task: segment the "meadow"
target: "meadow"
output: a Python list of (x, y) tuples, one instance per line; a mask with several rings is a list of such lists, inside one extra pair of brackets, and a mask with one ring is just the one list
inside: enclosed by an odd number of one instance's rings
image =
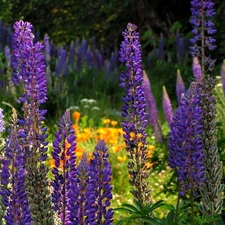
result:
[(161, 35), (157, 44), (148, 54), (142, 55), (141, 48), (145, 49), (152, 33), (146, 33), (144, 37), (140, 37), (136, 25), (128, 23), (122, 34), (123, 40), (112, 52), (96, 45), (96, 40), (76, 39), (70, 46), (54, 44), (51, 40), (51, 34), (44, 35), (42, 40), (28, 21), (16, 21), (12, 30), (0, 22), (0, 51), (0, 84), (1, 88), (0, 121), (1, 144), (0, 149), (0, 224), (29, 225), (74, 224), (107, 225), (111, 224), (196, 225), (224, 225), (224, 203), (225, 117), (224, 111), (225, 103), (225, 61), (217, 63), (214, 68), (215, 61), (210, 58), (209, 52), (216, 49), (214, 36), (216, 30), (212, 19), (215, 14), (213, 0), (203, 1), (192, 0), (191, 5), (191, 13), (192, 37), (182, 37), (176, 29), (172, 38), (168, 41)]

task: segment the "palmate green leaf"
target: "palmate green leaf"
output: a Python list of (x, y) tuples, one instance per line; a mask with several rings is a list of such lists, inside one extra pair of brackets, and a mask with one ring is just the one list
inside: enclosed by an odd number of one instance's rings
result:
[(164, 221), (160, 219), (156, 218), (153, 218), (148, 216), (132, 215), (132, 216), (125, 218), (124, 218), (117, 222), (117, 225), (120, 225), (124, 223), (125, 222), (127, 222), (139, 219), (140, 220), (144, 222), (146, 222), (151, 225), (164, 225)]
[(224, 223), (221, 217), (219, 216), (221, 215), (216, 215), (208, 216), (208, 217), (204, 215), (201, 217), (197, 216), (195, 217), (196, 225), (207, 225), (212, 223), (214, 225), (224, 225)]
[(147, 216), (142, 216), (141, 219), (142, 221), (147, 222), (152, 225), (164, 225), (164, 221), (160, 219), (156, 218), (152, 218)]
[(175, 211), (173, 208), (167, 215), (166, 220), (165, 218), (166, 225), (170, 225), (172, 221), (173, 223), (175, 216)]
[(117, 211), (121, 211), (126, 212), (130, 214), (135, 213), (135, 212), (129, 209), (125, 208), (116, 208), (112, 210)]
[(120, 225), (126, 222), (127, 222), (138, 219), (140, 217), (132, 216), (130, 217), (124, 218), (118, 221), (117, 224), (118, 225)]
[(141, 211), (133, 205), (125, 203), (121, 205), (123, 206), (121, 207), (123, 207), (130, 210), (135, 213), (138, 213), (136, 212)]
[(149, 213), (152, 211), (153, 211), (158, 208), (166, 204), (164, 202), (163, 200), (159, 200), (159, 201), (153, 204), (149, 210), (150, 210)]

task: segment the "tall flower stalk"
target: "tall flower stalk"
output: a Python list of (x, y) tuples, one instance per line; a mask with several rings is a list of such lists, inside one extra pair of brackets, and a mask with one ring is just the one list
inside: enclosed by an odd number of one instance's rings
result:
[(18, 121), (20, 128), (20, 135), (22, 139), (21, 144), (22, 152), (26, 158), (25, 166), (26, 170), (26, 176), (25, 181), (28, 200), (32, 217), (33, 223), (53, 224), (53, 212), (51, 206), (51, 202), (49, 186), (49, 182), (47, 178), (48, 169), (44, 163), (47, 157), (48, 143), (46, 140), (47, 136), (46, 132), (47, 128), (43, 126), (43, 124), (47, 110), (43, 110), (40, 106), (47, 101), (47, 93), (45, 73), (44, 56), (42, 51), (44, 46), (38, 41), (35, 45), (33, 41), (34, 36), (31, 30), (33, 26), (28, 22), (19, 21), (15, 23), (14, 27), (13, 48), (13, 56), (12, 60), (13, 70), (13, 75), (12, 80), (16, 86), (20, 84), (22, 87), (22, 94), (18, 101), (18, 102), (23, 104), (22, 109), (24, 113), (23, 117)]
[(9, 135), (6, 141), (6, 148), (4, 156), (4, 159), (2, 159), (2, 166), (0, 175), (1, 179), (1, 186), (0, 195), (1, 193), (3, 203), (5, 207), (6, 211), (4, 218), (7, 225), (12, 225), (10, 224), (18, 225), (27, 224), (27, 225), (31, 224), (31, 218), (30, 209), (28, 205), (28, 200), (25, 188), (25, 173), (26, 175), (25, 166), (25, 158), (21, 146), (20, 142), (21, 137), (19, 127), (17, 124), (18, 118), (17, 120), (17, 115), (15, 110), (13, 110), (12, 121), (9, 131)]
[(76, 215), (79, 207), (78, 200), (79, 190), (78, 186), (79, 180), (77, 174), (76, 161), (75, 148), (76, 150), (75, 133), (72, 127), (72, 122), (70, 118), (70, 111), (67, 109), (65, 113), (58, 124), (59, 131), (55, 134), (55, 138), (53, 144), (53, 148), (52, 155), (54, 162), (54, 167), (52, 171), (54, 179), (53, 178), (52, 185), (53, 189), (52, 198), (54, 209), (58, 215), (62, 225), (69, 224), (79, 224), (79, 220), (74, 214)]
[(180, 102), (182, 94), (186, 93), (185, 92), (185, 87), (184, 82), (181, 75), (179, 68), (177, 71), (176, 87), (176, 93), (178, 101), (178, 103)]
[(159, 115), (158, 110), (155, 99), (152, 92), (151, 87), (150, 81), (145, 71), (143, 71), (143, 79), (142, 86), (144, 94), (146, 101), (147, 116), (151, 127), (153, 131), (153, 133), (155, 137), (158, 142), (163, 142), (163, 136), (161, 126), (159, 122)]
[(147, 140), (146, 142), (147, 134), (145, 130), (147, 123), (147, 116), (145, 111), (146, 105), (146, 101), (144, 95), (142, 84), (143, 78), (142, 64), (141, 53), (141, 46), (139, 40), (139, 34), (140, 33), (136, 32), (137, 27), (133, 24), (128, 23), (127, 27), (123, 33), (124, 41), (122, 41), (120, 49), (120, 61), (126, 65), (127, 70), (121, 74), (120, 80), (121, 82), (120, 86), (123, 87), (125, 92), (122, 98), (123, 105), (122, 108), (122, 115), (124, 119), (122, 123), (122, 127), (124, 132), (124, 137), (126, 145), (126, 149), (128, 153), (129, 157), (128, 168), (130, 176), (130, 183), (133, 189), (131, 191), (136, 201), (140, 201), (142, 204), (146, 203), (151, 202), (151, 195), (148, 181), (149, 171), (144, 164), (147, 162)]
[(167, 122), (169, 126), (170, 127), (171, 127), (171, 123), (172, 125), (174, 115), (171, 102), (165, 86), (163, 86), (163, 100), (162, 102), (164, 114)]
[(222, 193), (224, 188), (224, 184), (222, 184), (222, 172), (223, 174), (222, 162), (220, 161), (217, 144), (216, 131), (216, 103), (215, 98), (213, 95), (213, 90), (215, 86), (215, 79), (208, 77), (203, 80), (202, 98), (203, 106), (203, 131), (204, 149), (203, 154), (204, 152), (204, 166), (206, 171), (205, 176), (207, 183), (204, 183), (201, 189), (201, 200), (200, 209), (203, 214), (207, 216), (219, 214), (222, 212), (223, 199)]
[(202, 139), (203, 127), (202, 110), (201, 87), (201, 83), (198, 81), (193, 81), (189, 89), (182, 97), (178, 108), (175, 116), (171, 125), (171, 131), (169, 135), (169, 163), (170, 167), (177, 170), (177, 178), (179, 185), (179, 195), (184, 196), (186, 195), (190, 197), (191, 204), (192, 220), (194, 224), (194, 197), (198, 194), (201, 187), (205, 181), (205, 169), (203, 160), (204, 156), (203, 152), (204, 144)]
[(213, 69), (215, 61), (211, 59), (210, 54), (208, 57), (207, 54), (207, 50), (213, 50), (216, 48), (215, 39), (212, 35), (216, 33), (216, 30), (212, 19), (215, 14), (214, 5), (213, 0), (192, 0), (191, 3), (191, 18), (190, 22), (193, 27), (192, 33), (194, 36), (190, 41), (192, 45), (190, 48), (190, 51), (193, 57), (197, 57), (201, 58), (202, 77), (203, 76), (204, 77), (206, 71), (210, 71)]
[(86, 199), (85, 210), (86, 217), (84, 225), (85, 224), (112, 225), (113, 219), (113, 212), (110, 206), (112, 198), (112, 187), (110, 183), (112, 174), (110, 163), (108, 161), (108, 149), (105, 144), (103, 140), (99, 140), (97, 144), (93, 153), (93, 158), (90, 163), (89, 174), (89, 179), (86, 191)]

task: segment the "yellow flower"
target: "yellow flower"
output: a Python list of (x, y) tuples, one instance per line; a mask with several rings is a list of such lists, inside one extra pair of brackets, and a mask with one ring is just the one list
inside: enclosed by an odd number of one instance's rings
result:
[(119, 162), (123, 162), (126, 161), (126, 156), (118, 156), (117, 159)]
[(155, 149), (155, 146), (153, 145), (149, 145), (149, 150), (147, 154), (149, 158), (152, 158), (153, 153)]
[(110, 123), (110, 119), (106, 118), (104, 120), (103, 118), (103, 122), (106, 126), (107, 125)]
[(111, 121), (112, 126), (115, 126), (119, 123), (117, 121)]

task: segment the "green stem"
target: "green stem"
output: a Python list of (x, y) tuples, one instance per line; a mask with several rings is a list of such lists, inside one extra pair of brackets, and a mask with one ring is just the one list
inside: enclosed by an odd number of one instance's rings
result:
[(177, 191), (178, 194), (176, 207), (175, 216), (175, 222), (177, 220), (178, 216), (178, 212), (180, 197), (179, 193), (180, 187), (180, 182), (178, 185), (178, 193)]
[(194, 225), (195, 224), (194, 215), (194, 198), (193, 193), (194, 195), (193, 190), (193, 186), (191, 183), (191, 191), (190, 195), (191, 203), (191, 215), (192, 219), (191, 217), (192, 223)]

